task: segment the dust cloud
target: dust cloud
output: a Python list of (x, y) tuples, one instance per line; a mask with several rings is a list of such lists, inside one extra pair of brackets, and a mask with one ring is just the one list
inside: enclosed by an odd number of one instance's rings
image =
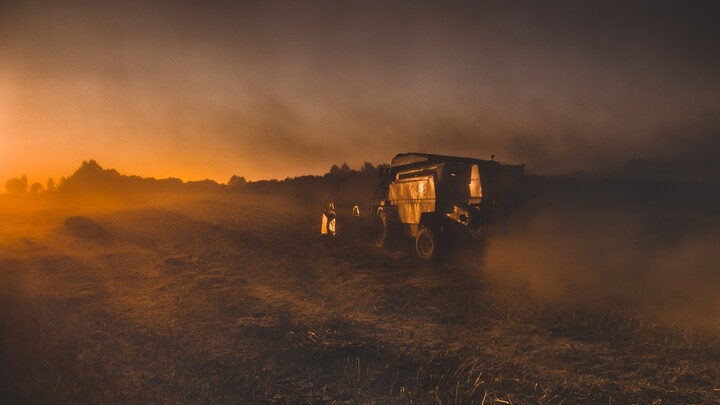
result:
[[(370, 195), (378, 176), (353, 172), (237, 185), (200, 184), (127, 177), (89, 162), (52, 192), (0, 196), (0, 391), (0, 403), (84, 402), (98, 403), (193, 402), (208, 403), (290, 402), (419, 403), (541, 402), (551, 397), (572, 402), (669, 403), (697, 403), (715, 401), (720, 359), (716, 341), (690, 334), (632, 328), (612, 320), (613, 311), (635, 312), (665, 320), (716, 323), (718, 299), (714, 293), (720, 223), (717, 186), (696, 184), (604, 181), (581, 179), (528, 177), (528, 204), (512, 218), (505, 232), (488, 236), (481, 277), (470, 264), (424, 262), (416, 258), (411, 241), (395, 250), (377, 250), (366, 236), (325, 239), (317, 235), (323, 193), (333, 190), (346, 199)], [(587, 327), (564, 315), (591, 305), (602, 310)], [(515, 317), (515, 291), (527, 288), (538, 298), (521, 301)], [(569, 304), (560, 311), (538, 304), (545, 300)]]
[[(546, 188), (538, 199), (529, 203), (525, 212), (512, 220), (503, 234), (490, 239), (487, 246), (485, 266), (490, 276), (496, 280), (529, 289), (532, 295), (542, 300), (583, 306), (604, 311), (619, 311), (642, 316), (658, 321), (688, 324), (720, 325), (720, 299), (716, 287), (720, 281), (720, 216), (713, 207), (717, 206), (718, 190), (707, 185), (637, 183), (613, 184), (593, 181), (580, 187), (578, 182), (569, 181)], [(594, 190), (587, 185), (598, 186)]]

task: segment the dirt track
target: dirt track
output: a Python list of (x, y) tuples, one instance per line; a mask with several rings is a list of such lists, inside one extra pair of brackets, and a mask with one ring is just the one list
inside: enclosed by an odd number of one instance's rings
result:
[(319, 213), (294, 201), (277, 201), (270, 207), (262, 197), (221, 194), (207, 198), (87, 215), (81, 221), (57, 222), (46, 236), (4, 242), (0, 260), (0, 357), (3, 372), (0, 399), (16, 402), (67, 403), (372, 403), (617, 403), (640, 402), (695, 403), (720, 401), (720, 359), (717, 336), (702, 329), (664, 326), (619, 312), (600, 312), (536, 301), (523, 289), (490, 281), (484, 273), (481, 250), (477, 260), (439, 264), (418, 261), (409, 249), (379, 251), (362, 238), (327, 240), (318, 237)]

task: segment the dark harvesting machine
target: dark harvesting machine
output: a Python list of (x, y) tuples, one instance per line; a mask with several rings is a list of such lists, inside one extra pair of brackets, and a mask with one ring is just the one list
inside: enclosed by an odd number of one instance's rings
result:
[(403, 153), (395, 156), (390, 167), (382, 173), (382, 179), (376, 190), (371, 205), (375, 244), (380, 247), (392, 246), (405, 236), (414, 238), (417, 255), (425, 260), (437, 257), (450, 234), (459, 232), (468, 234), (473, 238), (479, 238), (485, 228), (505, 218), (522, 200), (525, 190), (524, 165), (513, 165), (490, 160), (419, 153)]

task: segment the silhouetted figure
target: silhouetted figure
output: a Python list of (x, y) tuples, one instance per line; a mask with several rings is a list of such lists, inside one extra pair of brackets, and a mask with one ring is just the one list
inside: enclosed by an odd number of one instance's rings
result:
[(336, 218), (337, 216), (335, 210), (334, 203), (330, 202), (332, 203), (327, 204), (323, 212), (322, 222), (321, 227), (321, 234), (326, 235), (336, 235)]

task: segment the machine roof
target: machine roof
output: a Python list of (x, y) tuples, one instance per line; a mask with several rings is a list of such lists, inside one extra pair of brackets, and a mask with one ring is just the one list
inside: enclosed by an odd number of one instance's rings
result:
[(418, 164), (418, 166), (423, 166), (419, 163), (434, 164), (448, 163), (453, 165), (458, 164), (485, 163), (492, 163), (505, 165), (506, 164), (492, 160), (484, 160), (482, 159), (442, 155), (432, 154), (413, 152), (408, 153), (402, 153), (395, 156), (392, 160), (391, 166), (394, 168), (404, 166)]

